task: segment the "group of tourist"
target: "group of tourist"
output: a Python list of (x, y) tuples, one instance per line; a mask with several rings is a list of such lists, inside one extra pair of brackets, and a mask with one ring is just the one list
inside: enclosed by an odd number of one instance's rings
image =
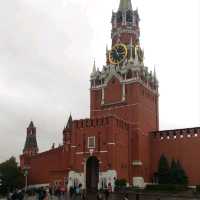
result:
[(23, 200), (24, 198), (25, 193), (24, 190), (19, 190), (17, 189), (12, 192), (9, 192), (7, 198), (9, 200)]
[[(69, 195), (64, 187), (53, 187), (55, 188), (49, 187), (43, 187), (35, 189), (30, 189), (25, 192), (24, 190), (16, 190), (12, 193), (9, 193), (7, 200), (25, 200), (27, 195), (34, 196), (36, 196), (36, 200), (54, 200), (53, 195), (55, 198), (56, 196), (58, 200), (65, 200), (67, 196), (68, 194), (70, 198), (72, 200), (87, 200), (88, 198), (88, 196), (85, 189), (83, 189), (82, 184), (77, 185), (79, 186), (71, 186), (69, 189)], [(96, 196), (96, 200), (108, 200), (110, 195), (111, 190), (109, 190), (109, 186), (108, 188), (101, 189), (97, 192)], [(123, 200), (128, 200), (128, 196), (126, 193), (123, 198)], [(92, 194), (95, 196), (95, 193)]]

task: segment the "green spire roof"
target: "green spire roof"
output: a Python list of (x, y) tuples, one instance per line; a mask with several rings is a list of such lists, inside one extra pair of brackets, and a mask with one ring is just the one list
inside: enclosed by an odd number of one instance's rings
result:
[(120, 0), (120, 3), (118, 11), (131, 10), (132, 10), (132, 5), (131, 0)]

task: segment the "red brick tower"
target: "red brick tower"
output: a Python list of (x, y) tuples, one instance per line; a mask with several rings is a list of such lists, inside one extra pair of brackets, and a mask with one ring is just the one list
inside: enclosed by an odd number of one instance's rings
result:
[(29, 162), (31, 158), (31, 157), (35, 156), (38, 152), (38, 148), (36, 136), (36, 128), (33, 123), (32, 121), (31, 121), (27, 129), (27, 134), (25, 144), (23, 151), (23, 153), (20, 157), (20, 161), (21, 165), (22, 168), (26, 168), (29, 167)]
[(94, 63), (93, 71), (91, 75), (91, 103), (90, 108), (91, 118), (102, 117), (113, 115), (118, 118), (122, 119), (133, 125), (132, 136), (131, 140), (133, 140), (134, 147), (134, 153), (132, 165), (133, 169), (132, 170), (134, 182), (141, 185), (143, 181), (149, 181), (150, 173), (150, 150), (148, 133), (159, 129), (158, 110), (158, 82), (156, 77), (156, 73), (149, 72), (147, 67), (145, 67), (143, 63), (144, 55), (139, 42), (140, 31), (139, 26), (139, 18), (138, 11), (132, 9), (131, 0), (120, 0), (120, 3), (118, 11), (112, 13), (112, 31), (111, 35), (112, 41), (112, 47), (107, 53), (107, 65), (103, 67), (102, 71), (98, 70)]

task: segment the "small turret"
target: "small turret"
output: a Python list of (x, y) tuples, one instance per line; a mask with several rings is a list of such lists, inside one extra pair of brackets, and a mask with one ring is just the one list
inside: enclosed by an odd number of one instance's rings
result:
[(71, 114), (70, 114), (67, 124), (66, 128), (70, 129), (71, 131), (72, 127), (72, 122), (73, 122)]
[(67, 124), (63, 131), (63, 144), (70, 144), (72, 131), (73, 125), (73, 120), (71, 114), (70, 114)]
[(33, 122), (31, 121), (27, 129), (27, 133), (25, 145), (23, 150), (23, 154), (25, 155), (32, 156), (38, 153), (38, 148), (36, 136), (36, 127), (35, 127)]

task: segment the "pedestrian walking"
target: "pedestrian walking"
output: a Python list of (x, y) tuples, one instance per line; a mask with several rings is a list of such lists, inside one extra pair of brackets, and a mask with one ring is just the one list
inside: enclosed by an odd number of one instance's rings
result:
[(71, 200), (73, 196), (75, 192), (75, 191), (74, 187), (70, 186), (69, 193), (70, 198)]
[(97, 200), (102, 200), (103, 199), (103, 195), (102, 192), (99, 191), (97, 194)]
[(105, 188), (104, 192), (105, 198), (105, 200), (108, 200), (109, 196), (109, 192), (108, 188)]
[(82, 189), (81, 194), (81, 198), (82, 200), (86, 200), (86, 190)]

